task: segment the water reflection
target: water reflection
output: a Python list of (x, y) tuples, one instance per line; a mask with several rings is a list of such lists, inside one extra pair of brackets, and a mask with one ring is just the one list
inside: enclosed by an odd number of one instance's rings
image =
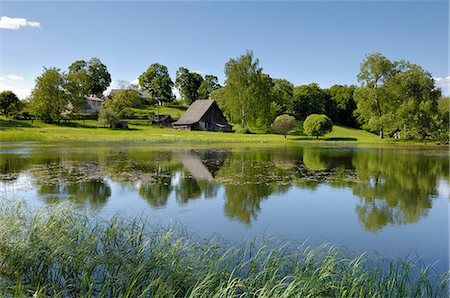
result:
[(341, 148), (293, 147), (260, 149), (172, 150), (143, 147), (77, 149), (64, 147), (26, 153), (0, 153), (0, 184), (12, 184), (22, 174), (30, 178), (41, 200), (50, 205), (67, 199), (84, 209), (100, 210), (113, 194), (108, 181), (124, 186), (130, 186), (153, 208), (164, 208), (172, 198), (182, 206), (194, 200), (218, 198), (219, 193), (224, 193), (224, 214), (230, 219), (249, 225), (256, 220), (261, 212), (261, 203), (276, 194), (283, 194), (292, 189), (300, 194), (302, 189), (315, 190), (325, 184), (335, 188), (351, 189), (353, 195), (359, 199), (354, 208), (362, 225), (369, 231), (377, 231), (388, 225), (414, 224), (427, 215), (438, 192), (439, 183), (442, 179), (449, 180), (449, 169), (448, 150), (364, 148)]

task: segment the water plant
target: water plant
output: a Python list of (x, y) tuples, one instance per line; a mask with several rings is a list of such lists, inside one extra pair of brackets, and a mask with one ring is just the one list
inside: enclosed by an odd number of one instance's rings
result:
[(45, 297), (49, 296), (72, 297), (89, 296), (112, 297), (325, 297), (447, 297), (450, 272), (441, 272), (432, 266), (426, 266), (417, 260), (391, 260), (370, 254), (354, 256), (329, 244), (314, 248), (270, 239), (261, 242), (253, 241), (240, 244), (225, 243), (216, 239), (202, 240), (188, 235), (180, 229), (156, 226), (142, 218), (128, 219), (119, 215), (107, 221), (63, 205), (32, 210), (22, 202), (0, 200), (0, 295)]

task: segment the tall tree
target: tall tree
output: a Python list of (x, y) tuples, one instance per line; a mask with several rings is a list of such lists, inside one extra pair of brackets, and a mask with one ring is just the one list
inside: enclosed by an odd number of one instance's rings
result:
[(385, 119), (390, 130), (391, 138), (396, 132), (400, 132), (406, 138), (433, 138), (436, 130), (438, 130), (440, 123), (440, 114), (438, 105), (438, 101), (441, 96), (441, 90), (436, 88), (434, 80), (429, 72), (423, 70), (420, 66), (405, 61), (395, 62), (396, 70), (385, 84), (385, 92), (390, 99), (390, 109), (387, 114), (391, 117)]
[(186, 99), (189, 103), (193, 103), (195, 100), (199, 99), (199, 88), (203, 80), (202, 76), (200, 74), (193, 72), (189, 72), (188, 68), (180, 67), (176, 73), (176, 79), (175, 84), (177, 88), (178, 88), (183, 99)]
[(31, 108), (34, 115), (38, 118), (48, 122), (54, 121), (59, 122), (65, 112), (66, 113), (70, 111), (71, 107), (70, 95), (66, 92), (67, 80), (67, 75), (63, 72), (56, 68), (44, 68), (44, 71), (42, 75), (36, 78), (36, 84), (31, 95)]
[(19, 101), (18, 96), (17, 98), (16, 94), (11, 91), (4, 91), (0, 93), (0, 110), (4, 115), (8, 116), (13, 111), (18, 109)]
[(357, 106), (358, 119), (362, 122), (363, 128), (374, 131), (379, 131), (381, 139), (387, 132), (391, 138), (398, 133), (404, 138), (436, 138), (436, 133), (442, 124), (442, 119), (438, 107), (438, 101), (441, 95), (440, 89), (436, 88), (435, 83), (430, 73), (424, 70), (420, 66), (404, 61), (392, 62), (378, 53), (367, 57), (361, 65), (361, 71), (358, 78), (363, 85), (355, 90), (354, 96)]
[(111, 77), (105, 65), (97, 58), (91, 58), (88, 62), (81, 60), (74, 61), (69, 67), (68, 81), (69, 79), (68, 90), (75, 95), (81, 97), (88, 95), (95, 95), (99, 96), (108, 88), (111, 83)]
[(289, 108), (292, 104), (293, 99), (294, 85), (290, 82), (284, 79), (273, 79), (274, 86), (273, 89), (273, 98), (276, 103), (280, 108), (281, 112), (288, 112)]
[(334, 122), (343, 125), (351, 127), (356, 127), (356, 119), (354, 115), (354, 111), (356, 108), (356, 102), (354, 101), (353, 94), (357, 86), (351, 85), (352, 86), (340, 85), (334, 85), (327, 90), (330, 96), (330, 100), (332, 104), (333, 112), (328, 108), (326, 112), (331, 118)]
[(204, 80), (202, 81), (198, 90), (198, 97), (201, 99), (209, 99), (211, 95), (212, 92), (220, 88), (221, 87), (216, 76), (212, 75), (205, 75)]
[(273, 120), (266, 118), (270, 109), (271, 91), (273, 84), (271, 78), (267, 75), (262, 74), (262, 69), (259, 65), (259, 60), (253, 58), (253, 52), (249, 51), (247, 53), (235, 59), (231, 59), (226, 63), (225, 68), (226, 79), (225, 84), (225, 89), (226, 99), (223, 101), (219, 101), (223, 106), (234, 123), (240, 123), (244, 129), (247, 121), (252, 125), (269, 126)]
[(150, 65), (148, 69), (138, 77), (139, 84), (143, 90), (147, 90), (151, 94), (152, 98), (160, 104), (163, 102), (171, 102), (174, 98), (172, 91), (172, 88), (174, 85), (169, 75), (167, 67), (158, 63), (153, 63), (155, 64)]
[(91, 93), (99, 96), (108, 88), (111, 83), (111, 77), (108, 71), (106, 66), (99, 59), (94, 57), (88, 61), (88, 74), (91, 80), (91, 90), (90, 88)]
[(360, 72), (357, 77), (358, 81), (361, 83), (362, 87), (357, 89), (354, 94), (356, 103), (357, 103), (359, 119), (364, 123), (365, 127), (371, 130), (378, 130), (380, 138), (384, 138), (383, 127), (383, 118), (390, 104), (390, 99), (383, 91), (383, 85), (391, 75), (394, 70), (394, 64), (380, 53), (375, 53), (367, 56), (365, 60), (361, 63)]
[(308, 116), (312, 114), (324, 114), (326, 111), (326, 103), (328, 99), (328, 93), (321, 89), (317, 83), (313, 83), (311, 84), (298, 86), (294, 88), (292, 104), (290, 109), (296, 119), (304, 119)]

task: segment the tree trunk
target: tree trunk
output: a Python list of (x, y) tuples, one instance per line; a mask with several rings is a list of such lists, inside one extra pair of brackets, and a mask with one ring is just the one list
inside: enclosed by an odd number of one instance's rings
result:
[(286, 134), (284, 134), (284, 138), (286, 139)]
[(384, 128), (380, 127), (379, 138), (382, 139), (384, 138), (383, 129)]
[(246, 110), (242, 109), (242, 120), (241, 125), (243, 129), (245, 126), (245, 111)]

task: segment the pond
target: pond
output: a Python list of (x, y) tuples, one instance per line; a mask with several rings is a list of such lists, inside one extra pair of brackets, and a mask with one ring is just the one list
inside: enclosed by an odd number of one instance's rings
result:
[(125, 216), (142, 216), (162, 225), (178, 224), (186, 228), (188, 232), (206, 238), (216, 235), (234, 241), (264, 237), (272, 237), (316, 245), (327, 242), (354, 252), (373, 251), (388, 257), (404, 257), (416, 253), (426, 264), (440, 260), (437, 267), (447, 271), (449, 260), (449, 150), (445, 147), (367, 147), (294, 145), (286, 146), (217, 146), (178, 144), (173, 145), (127, 144), (87, 144), (65, 143), (57, 145), (34, 143), (11, 143), (0, 145), (0, 197), (25, 200), (32, 206), (38, 207), (66, 201), (97, 216), (108, 218), (119, 212)]

